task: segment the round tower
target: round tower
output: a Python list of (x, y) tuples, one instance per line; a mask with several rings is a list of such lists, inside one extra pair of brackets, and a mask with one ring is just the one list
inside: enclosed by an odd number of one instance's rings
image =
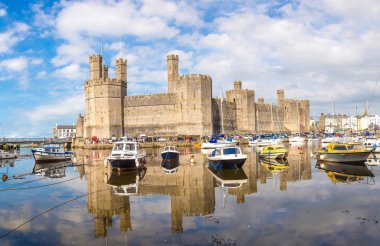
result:
[(234, 90), (241, 90), (242, 88), (242, 82), (240, 81), (234, 81)]
[(92, 80), (102, 78), (102, 56), (100, 55), (90, 55), (89, 59), (90, 69), (90, 80)]
[(283, 89), (279, 89), (278, 91), (277, 89), (277, 105), (280, 105), (283, 100), (284, 102), (285, 97), (284, 99), (284, 91)]

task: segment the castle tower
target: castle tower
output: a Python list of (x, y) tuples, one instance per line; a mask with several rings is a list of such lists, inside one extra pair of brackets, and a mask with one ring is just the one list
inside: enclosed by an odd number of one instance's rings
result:
[(127, 69), (126, 71), (127, 64), (127, 60), (122, 59), (124, 58), (120, 58), (116, 60), (116, 78), (119, 82), (120, 81), (126, 82), (127, 80)]
[(242, 89), (242, 81), (234, 81), (234, 89), (226, 91), (227, 101), (235, 103), (236, 107), (236, 122), (235, 131), (242, 132), (247, 132), (247, 133), (255, 131), (255, 117), (256, 113), (255, 106), (255, 90)]
[(284, 95), (284, 91), (283, 89), (279, 89), (278, 91), (277, 89), (277, 105), (281, 105), (281, 104), (284, 100), (285, 99)]
[(102, 56), (100, 55), (90, 55), (89, 59), (90, 69), (90, 80), (92, 80), (102, 78)]
[(179, 76), (179, 57), (180, 56), (171, 54), (167, 56), (167, 63), (168, 81), (168, 93), (175, 93), (177, 89), (176, 86)]
[[(121, 58), (116, 61), (116, 72), (117, 78), (108, 78), (108, 67), (102, 65), (102, 56), (98, 55), (92, 55), (90, 58), (90, 80), (85, 82), (86, 113), (84, 123), (84, 137), (89, 138), (95, 136), (98, 138), (110, 138), (113, 136), (120, 137), (124, 135), (124, 111), (123, 100), (126, 95), (126, 61)], [(101, 75), (104, 71), (104, 76)]]

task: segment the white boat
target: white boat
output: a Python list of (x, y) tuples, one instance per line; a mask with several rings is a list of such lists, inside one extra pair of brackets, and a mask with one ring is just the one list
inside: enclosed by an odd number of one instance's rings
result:
[(235, 146), (236, 147), (229, 147), (217, 148), (207, 157), (209, 162), (209, 166), (215, 169), (222, 168), (232, 169), (233, 168), (242, 168), (242, 167), (245, 162), (248, 156), (243, 154), (240, 148)]
[(368, 139), (366, 140), (365, 140), (363, 144), (366, 148), (371, 150), (371, 151), (376, 153), (380, 153), (380, 139)]
[(258, 139), (251, 141), (249, 141), (249, 146), (264, 147), (270, 145), (275, 145), (282, 144), (282, 139), (270, 139), (258, 138)]
[(0, 159), (13, 159), (17, 157), (18, 156), (14, 153), (12, 153), (2, 150), (0, 150)]
[(293, 136), (289, 137), (289, 142), (305, 142), (306, 138), (301, 136)]
[(65, 151), (62, 144), (56, 143), (51, 143), (47, 145), (45, 145), (41, 148), (36, 148), (31, 150), (31, 151), (36, 162), (54, 162), (71, 161), (72, 156), (72, 152), (70, 151)]
[(208, 142), (203, 142), (201, 145), (201, 149), (211, 149), (227, 147), (232, 147), (237, 145), (239, 143), (235, 141), (210, 141)]
[(121, 170), (132, 169), (136, 169), (144, 167), (146, 161), (145, 159), (146, 155), (139, 148), (138, 142), (132, 141), (120, 141), (114, 143), (112, 151), (110, 155), (106, 158), (105, 162), (106, 166), (108, 161), (111, 164), (112, 168)]

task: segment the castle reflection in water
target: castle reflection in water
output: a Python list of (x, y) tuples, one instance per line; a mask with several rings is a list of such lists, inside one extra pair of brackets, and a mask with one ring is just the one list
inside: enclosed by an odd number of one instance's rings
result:
[[(183, 218), (191, 216), (203, 216), (212, 215), (215, 210), (216, 201), (215, 197), (216, 187), (221, 187), (227, 196), (235, 197), (237, 205), (245, 202), (245, 196), (258, 193), (258, 183), (263, 185), (272, 179), (280, 191), (285, 191), (289, 182), (293, 182), (311, 179), (311, 154), (296, 148), (291, 148), (287, 163), (267, 163), (257, 160), (255, 151), (242, 149), (249, 156), (243, 167), (243, 171), (228, 174), (224, 173), (212, 172), (207, 168), (207, 159), (200, 151), (188, 148), (181, 150), (180, 164), (175, 173), (165, 173), (161, 165), (160, 149), (147, 149), (148, 162), (146, 170), (129, 174), (129, 177), (112, 173), (109, 167), (104, 167), (104, 159), (110, 151), (100, 150), (75, 150), (75, 164), (79, 165), (78, 170), (81, 176), (87, 180), (88, 198), (88, 212), (94, 215), (94, 221), (93, 225), (94, 237), (107, 237), (107, 228), (112, 227), (112, 216), (118, 216), (121, 231), (127, 231), (132, 230), (133, 226), (131, 219), (131, 196), (144, 196), (153, 195), (170, 196), (171, 206), (171, 224), (172, 232), (183, 232)], [(132, 185), (136, 183), (132, 193), (127, 194), (119, 193), (116, 186), (125, 185)], [(190, 165), (190, 155), (194, 155), (195, 163)], [(241, 179), (240, 185), (228, 185), (233, 182), (238, 184)]]

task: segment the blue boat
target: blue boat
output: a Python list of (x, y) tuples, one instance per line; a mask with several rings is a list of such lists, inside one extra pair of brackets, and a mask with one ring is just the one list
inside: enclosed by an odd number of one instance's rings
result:
[(36, 162), (46, 162), (44, 163), (54, 162), (71, 161), (72, 156), (72, 152), (70, 151), (65, 151), (63, 145), (59, 143), (51, 143), (46, 145), (45, 145), (41, 148), (36, 148), (31, 150), (33, 156)]
[(222, 148), (217, 148), (207, 157), (209, 162), (209, 166), (215, 169), (231, 169), (242, 168), (247, 158), (247, 155), (244, 155), (239, 147), (226, 147)]

